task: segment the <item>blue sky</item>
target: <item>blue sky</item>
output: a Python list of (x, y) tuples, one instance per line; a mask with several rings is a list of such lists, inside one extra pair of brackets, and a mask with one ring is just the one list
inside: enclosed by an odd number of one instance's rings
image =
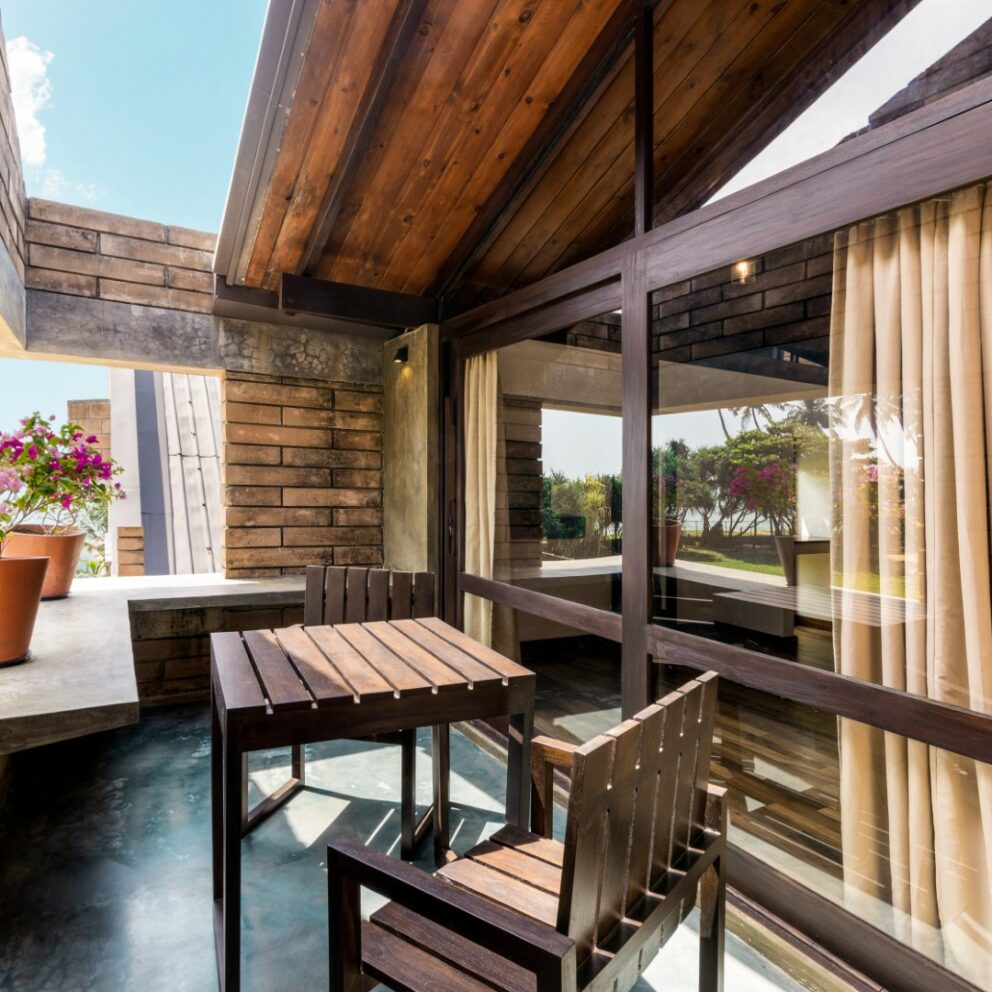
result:
[[(8, 43), (20, 38), (17, 55), (26, 71), (38, 70), (34, 120), (21, 128), (27, 194), (215, 232), (219, 224), (264, 18), (266, 0), (3, 0), (0, 4), (4, 33)], [(106, 397), (108, 374), (102, 367), (0, 359), (0, 429), (10, 429), (22, 415), (40, 405), (44, 412), (64, 416), (66, 399)], [(44, 130), (41, 156), (35, 120)]]
[[(16, 75), (32, 84), (28, 119), (19, 121), (28, 194), (211, 231), (219, 224), (264, 17), (266, 0), (0, 0), (4, 33), (19, 64)], [(826, 148), (865, 123), (870, 112), (990, 16), (989, 0), (922, 0), (901, 24), (718, 195), (767, 177)], [(37, 406), (62, 416), (68, 398), (93, 398), (107, 395), (107, 370), (92, 366), (0, 360), (0, 429), (11, 427), (22, 414)], [(569, 444), (549, 438), (552, 466), (574, 472), (611, 470), (618, 445), (617, 423), (603, 422), (594, 448)]]

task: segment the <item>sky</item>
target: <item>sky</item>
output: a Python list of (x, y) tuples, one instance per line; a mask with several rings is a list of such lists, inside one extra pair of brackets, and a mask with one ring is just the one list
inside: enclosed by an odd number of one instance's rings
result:
[[(2, 0), (0, 6), (14, 88), (28, 194), (210, 231), (219, 226), (264, 17), (264, 0)], [(986, 19), (990, 14), (989, 0), (923, 0), (900, 25), (722, 191), (719, 196), (777, 172), (831, 146), (866, 123), (868, 114)], [(67, 399), (107, 395), (107, 370), (92, 366), (0, 360), (0, 430), (10, 426), (38, 404), (61, 416)], [(585, 428), (596, 433), (595, 444), (568, 443), (582, 434), (563, 429), (549, 438), (552, 467), (608, 472), (619, 458), (618, 422)]]
[[(0, 0), (0, 10), (13, 83), (27, 194), (212, 232), (219, 226), (264, 19), (266, 0)], [(107, 397), (109, 376), (105, 367), (20, 360), (0, 360), (0, 430), (11, 429), (24, 414), (38, 407), (63, 418), (67, 399)]]

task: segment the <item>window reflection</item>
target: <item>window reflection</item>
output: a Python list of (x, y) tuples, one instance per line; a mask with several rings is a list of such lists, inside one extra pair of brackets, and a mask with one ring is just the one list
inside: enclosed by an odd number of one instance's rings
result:
[[(655, 399), (652, 427), (655, 584), (653, 610), (656, 621), (942, 702), (992, 713), (992, 439), (992, 188), (980, 184), (755, 259), (753, 278), (740, 280), (731, 266), (658, 292), (653, 298)], [(845, 719), (839, 720), (739, 688), (728, 689), (720, 747), (721, 772), (740, 797), (734, 827), (738, 842), (984, 989), (992, 986), (992, 775), (988, 766)]]

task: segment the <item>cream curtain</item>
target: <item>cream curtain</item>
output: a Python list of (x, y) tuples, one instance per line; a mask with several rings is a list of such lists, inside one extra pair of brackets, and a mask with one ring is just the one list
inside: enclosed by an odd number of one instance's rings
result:
[[(838, 602), (834, 627), (835, 666), (845, 674), (984, 712), (992, 712), (992, 602), (990, 598), (990, 513), (992, 490), (992, 189), (984, 184), (841, 231), (835, 241), (830, 371), (832, 422), (831, 465), (835, 533), (831, 564)], [(841, 813), (845, 899), (851, 909), (984, 988), (992, 988), (992, 767), (844, 719), (839, 721)], [(845, 590), (880, 596), (881, 625), (854, 622), (844, 607)]]
[[(496, 513), (497, 448), (498, 440), (498, 361), (496, 351), (468, 358), (465, 367), (465, 423), (464, 428), (465, 464), (465, 571), (485, 578), (493, 578)], [(464, 605), (464, 625), (466, 633), (487, 646), (492, 644), (493, 604), (489, 600), (466, 594)]]

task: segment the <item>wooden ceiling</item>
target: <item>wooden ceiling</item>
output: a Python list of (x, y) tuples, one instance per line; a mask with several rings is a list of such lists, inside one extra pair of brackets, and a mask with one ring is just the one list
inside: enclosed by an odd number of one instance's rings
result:
[[(248, 260), (235, 281), (246, 286), (276, 290), (282, 273), (305, 274), (337, 282), (418, 295), (444, 295), (467, 306), (524, 285), (629, 237), (633, 229), (633, 52), (630, 29), (639, 2), (616, 0), (332, 0), (320, 2), (281, 141), (243, 257)], [(664, 220), (697, 206), (751, 158), (915, 4), (916, 0), (660, 0), (655, 9), (655, 220)]]

